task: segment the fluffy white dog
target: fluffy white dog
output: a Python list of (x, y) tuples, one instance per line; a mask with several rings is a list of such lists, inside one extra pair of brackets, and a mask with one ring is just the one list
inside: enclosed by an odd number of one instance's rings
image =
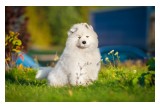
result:
[(69, 84), (76, 86), (74, 85), (87, 85), (94, 81), (98, 78), (98, 74), (100, 67), (100, 53), (98, 47), (98, 37), (96, 33), (94, 31), (91, 25), (89, 25), (86, 23), (80, 23), (72, 26), (71, 28), (68, 32), (68, 38), (66, 44), (66, 46), (59, 60), (54, 68), (49, 67), (41, 68), (40, 69), (37, 74), (35, 78), (40, 79), (47, 78), (48, 80), (49, 85), (54, 86), (63, 86)]

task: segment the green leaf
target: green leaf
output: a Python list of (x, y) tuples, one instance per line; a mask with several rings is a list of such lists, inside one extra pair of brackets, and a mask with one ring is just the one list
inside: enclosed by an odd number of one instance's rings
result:
[(13, 37), (10, 37), (9, 40), (9, 42), (12, 42), (13, 41)]
[(22, 45), (22, 44), (21, 40), (17, 39), (15, 40), (13, 40), (12, 44), (14, 45), (18, 45), (18, 46)]
[(9, 40), (10, 37), (7, 35), (6, 34), (5, 43), (8, 39)]
[(12, 51), (17, 52), (17, 53), (21, 51), (17, 49), (12, 49)]
[(132, 83), (134, 86), (138, 84), (139, 81), (137, 77), (133, 79), (132, 82)]
[(150, 58), (147, 62), (148, 69), (151, 71), (153, 71), (151, 70), (155, 71), (155, 58)]

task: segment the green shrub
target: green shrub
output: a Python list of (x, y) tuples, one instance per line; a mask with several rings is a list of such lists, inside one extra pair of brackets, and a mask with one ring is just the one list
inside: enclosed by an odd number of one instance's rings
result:
[[(18, 55), (18, 54), (23, 48), (22, 42), (19, 38), (19, 34), (20, 33), (11, 31), (10, 30), (9, 35), (6, 35), (5, 44), (5, 63), (8, 68), (16, 66), (15, 65), (15, 63), (17, 59)], [(23, 59), (23, 56), (20, 57)]]

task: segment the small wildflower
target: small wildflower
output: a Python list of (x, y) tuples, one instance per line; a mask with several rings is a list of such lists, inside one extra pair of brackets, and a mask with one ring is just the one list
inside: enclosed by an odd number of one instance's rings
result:
[(114, 51), (115, 50), (111, 50), (108, 54), (109, 55), (113, 53)]
[(55, 61), (58, 61), (59, 59), (59, 55), (58, 57), (57, 52), (53, 57), (54, 62)]
[(118, 52), (117, 52), (113, 55), (118, 56)]
[(107, 57), (106, 56), (105, 61), (109, 61), (109, 58)]
[(111, 53), (115, 52), (113, 51), (115, 50), (111, 50)]
[(21, 70), (25, 67), (21, 64), (16, 67), (20, 70)]

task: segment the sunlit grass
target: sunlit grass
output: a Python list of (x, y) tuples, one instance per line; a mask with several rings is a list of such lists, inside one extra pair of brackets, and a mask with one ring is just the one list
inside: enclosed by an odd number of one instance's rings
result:
[(74, 87), (69, 85), (64, 87), (57, 88), (48, 86), (46, 80), (40, 80), (40, 81), (35, 79), (36, 70), (23, 68), (24, 69), (18, 68), (14, 68), (6, 73), (5, 95), (6, 101), (54, 101), (72, 101), (85, 101), (83, 102), (90, 101), (117, 101), (138, 101), (151, 102), (155, 101), (155, 86), (153, 85), (140, 85), (137, 80), (137, 83), (133, 82), (133, 80), (137, 77), (139, 77), (144, 73), (148, 72), (147, 66), (139, 64), (133, 64), (129, 62), (128, 63), (121, 65), (120, 64), (117, 68), (103, 64), (99, 73), (99, 77), (97, 81), (93, 82), (94, 83), (86, 87), (80, 86), (76, 86)]

